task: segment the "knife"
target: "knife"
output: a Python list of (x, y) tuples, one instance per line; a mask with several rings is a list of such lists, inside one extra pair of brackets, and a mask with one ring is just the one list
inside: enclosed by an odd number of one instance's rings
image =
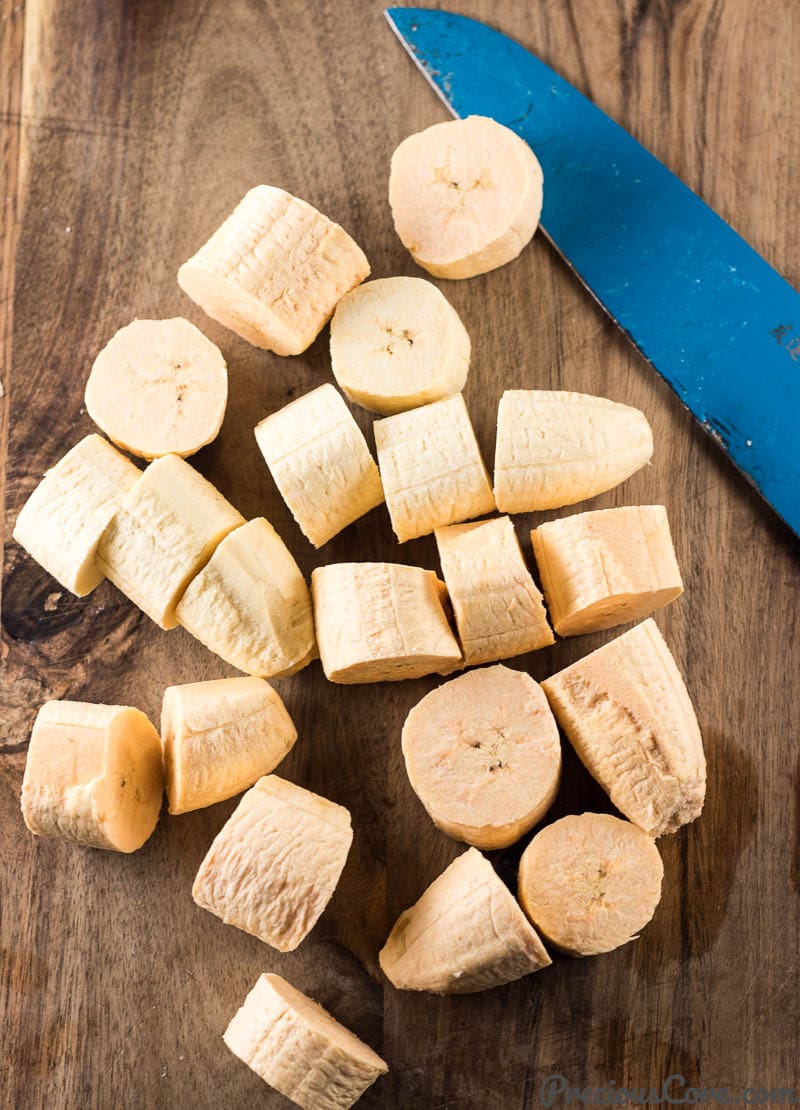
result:
[(384, 13), (405, 48), (455, 116), (486, 115), (511, 128), (530, 144), (543, 167), (545, 188), (541, 226), (544, 234), (597, 300), (789, 527), (800, 536), (800, 295), (726, 223), (646, 149), (560, 76), (512, 39), (478, 21), (445, 11), (392, 7)]

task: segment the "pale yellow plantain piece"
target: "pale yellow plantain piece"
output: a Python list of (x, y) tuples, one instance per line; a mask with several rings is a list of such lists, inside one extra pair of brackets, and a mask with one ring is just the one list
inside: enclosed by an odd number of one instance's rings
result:
[(192, 892), (195, 903), (220, 917), (227, 924), (236, 926), (283, 952), (294, 950), (315, 925), (336, 887), (353, 839), (349, 810), (272, 774), (259, 780), (244, 796), (214, 841), (195, 878)]
[(348, 1110), (377, 1078), (389, 1070), (385, 1061), (321, 1007), (276, 974), (262, 974), (222, 1036), (227, 1047), (267, 1083), (304, 1110)]
[(476, 848), (471, 848), (456, 859), (426, 890), (416, 903), (400, 915), (379, 955), (380, 966), (391, 983), (399, 989), (448, 994), (472, 993), (507, 983), (548, 966), (552, 961), (518, 904), (486, 858)]
[(165, 786), (159, 735), (142, 711), (130, 707), (66, 701), (49, 701), (40, 708), (35, 721), (28, 750), (21, 797), (22, 810), (26, 826), (36, 835), (62, 838), (92, 847), (130, 853), (140, 848), (156, 828)]
[(637, 409), (604, 398), (566, 391), (506, 390), (501, 398), (498, 411), (494, 487), (498, 509), (503, 512), (516, 513), (558, 508), (591, 498), (616, 486), (650, 461), (653, 449), (652, 432), (645, 416)]
[(259, 778), (271, 772), (291, 750), (297, 738), (297, 731), (278, 693), (263, 678), (238, 677), (171, 686), (165, 690), (162, 706), (161, 729), (166, 778), (166, 788), (170, 814), (178, 814), (215, 804), (248, 788)]
[(48, 471), (28, 499), (17, 517), (13, 537), (34, 559), (66, 589), (78, 596), (86, 596), (103, 580), (104, 574), (96, 560), (97, 549), (101, 536), (127, 494), (141, 476), (141, 471), (98, 434), (90, 434), (68, 451), (66, 455)]
[(701, 735), (689, 695), (674, 660), (653, 619), (648, 619), (542, 683), (555, 715), (585, 766), (609, 795), (616, 808), (653, 838), (672, 832), (698, 817), (702, 809), (706, 787), (706, 765)]
[(296, 672), (306, 665), (316, 653), (310, 592), (301, 572), (289, 550), (266, 519), (256, 518), (236, 529), (222, 540), (205, 566), (189, 584), (176, 608), (177, 620), (194, 636), (228, 663), (249, 674), (264, 677), (282, 677)]
[(496, 664), (454, 678), (426, 695), (408, 714), (402, 732), (402, 749), (411, 786), (437, 826), (450, 836), (487, 851), (509, 846), (540, 821), (555, 799), (561, 774), (561, 750), (558, 729), (543, 691), (528, 674)]
[(392, 415), (460, 392), (466, 383), (471, 353), (470, 338), (458, 314), (438, 288), (429, 281), (413, 277), (390, 277), (361, 284), (341, 299), (331, 320), (330, 337), (331, 366), (338, 384), (350, 401), (376, 413)]
[(375, 422), (374, 429), (378, 459), (386, 501), (394, 531), (401, 542), (427, 534), (440, 527), (480, 516), (493, 511), (495, 504), (488, 476), (463, 398), (460, 394)]
[(180, 267), (177, 283), (208, 315), (256, 346), (285, 356), (304, 352), (321, 331), (341, 297), (369, 275), (369, 264), (362, 250), (344, 230), (306, 202), (276, 187), (261, 185), (250, 190), (227, 219), (193, 257)]
[(147, 460), (171, 453), (187, 457), (215, 439), (221, 427), (227, 403), (228, 383), (226, 363), (219, 349), (187, 320), (179, 317), (165, 320), (136, 320), (117, 331), (95, 360), (86, 386), (85, 401), (89, 416), (119, 447)]
[(485, 850), (509, 847), (542, 819), (555, 800), (561, 773), (561, 748), (556, 723), (543, 691), (528, 674), (496, 664), (453, 678), (424, 697), (407, 715), (403, 729), (403, 752), (407, 773), (414, 792), (443, 833)]
[(465, 665), (469, 666), (513, 657), (553, 644), (554, 640), (541, 595), (525, 563), (513, 524), (507, 516), (479, 522), (455, 525), (437, 529), (435, 533), (444, 579), (452, 603)]
[(167, 630), (178, 624), (175, 608), (189, 583), (205, 565), (221, 540), (230, 532), (244, 523), (244, 518), (219, 492), (186, 461), (175, 455), (168, 455), (152, 461), (128, 494), (102, 536), (97, 553), (98, 565), (108, 578), (155, 622)]
[(392, 155), (389, 188), (390, 203), (396, 232), (417, 263), (433, 275), (443, 278), (466, 278), (495, 269), (516, 258), (531, 239), (538, 225), (543, 199), (543, 176), (540, 164), (528, 144), (508, 128), (486, 117), (473, 116), (437, 124), (406, 138)]
[(302, 532), (316, 547), (320, 547), (352, 522), (383, 502), (383, 492), (379, 473), (363, 435), (342, 397), (332, 385), (326, 384), (299, 398), (260, 422), (255, 429), (256, 440), (279, 491), (290, 509)]
[(602, 630), (643, 618), (673, 601), (683, 592), (683, 585), (672, 542), (666, 510), (662, 505), (611, 508), (583, 513), (542, 524), (530, 534), (553, 626), (560, 636), (570, 636)]
[(434, 673), (449, 673), (461, 664), (461, 652), (448, 622), (444, 607), (446, 589), (433, 572), (412, 566), (384, 563), (340, 563), (316, 568), (312, 573), (312, 591), (317, 638), (323, 668), (328, 681), (346, 684), (402, 680)]
[(537, 833), (523, 854), (520, 862), (518, 891), (522, 907), (543, 937), (557, 949), (573, 956), (588, 956), (610, 951), (637, 938), (638, 932), (651, 920), (661, 896), (663, 866), (655, 841), (635, 825), (607, 814), (583, 813), (562, 818)]

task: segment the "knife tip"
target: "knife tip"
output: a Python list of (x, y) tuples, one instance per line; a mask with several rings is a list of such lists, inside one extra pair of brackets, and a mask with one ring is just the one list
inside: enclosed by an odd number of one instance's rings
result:
[[(422, 14), (427, 16), (432, 13), (427, 9), (421, 9), (411, 6), (394, 6), (383, 9), (383, 15), (393, 26), (397, 27), (399, 23), (404, 19), (412, 20)], [(411, 28), (416, 30), (416, 27)]]

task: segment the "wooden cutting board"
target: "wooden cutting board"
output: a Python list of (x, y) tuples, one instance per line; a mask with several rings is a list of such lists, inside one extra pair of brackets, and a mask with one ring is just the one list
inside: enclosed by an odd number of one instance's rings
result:
[[(797, 971), (800, 948), (799, 544), (758, 499), (584, 292), (541, 237), (516, 262), (492, 274), (443, 286), (472, 333), (474, 356), (466, 395), (486, 458), (492, 457), (496, 405), (503, 388), (526, 386), (592, 391), (642, 407), (654, 426), (654, 464), (592, 506), (665, 502), (686, 582), (686, 596), (657, 617), (696, 702), (709, 760), (708, 802), (701, 820), (660, 843), (666, 870), (663, 901), (640, 941), (593, 961), (559, 958), (546, 972), (483, 995), (448, 999), (397, 993), (377, 974), (376, 953), (394, 919), (462, 849), (433, 828), (406, 782), (398, 740), (404, 715), (435, 680), (342, 689), (327, 684), (317, 663), (279, 686), (301, 735), (280, 773), (351, 808), (356, 838), (340, 887), (319, 925), (296, 953), (284, 956), (193, 906), (189, 888), (201, 858), (235, 802), (163, 821), (142, 852), (126, 858), (32, 838), (17, 808), (29, 727), (42, 699), (62, 696), (139, 705), (157, 721), (163, 686), (233, 673), (182, 631), (161, 632), (107, 583), (83, 601), (63, 593), (9, 538), (4, 556), (1, 794), (0, 1107), (29, 1110), (281, 1107), (288, 1105), (225, 1049), (220, 1034), (260, 971), (277, 971), (322, 1002), (388, 1059), (392, 1072), (364, 1097), (364, 1107), (507, 1110), (538, 1105), (543, 1077), (561, 1072), (572, 1085), (657, 1085), (672, 1072), (705, 1087), (800, 1086)], [(378, 3), (353, 0), (251, 2), (4, 0), (1, 31), (5, 353), (6, 534), (40, 474), (91, 427), (81, 398), (95, 352), (131, 318), (185, 314), (222, 347), (230, 366), (231, 400), (221, 436), (195, 462), (245, 515), (268, 515), (308, 573), (321, 560), (391, 559), (437, 567), (432, 540), (397, 547), (380, 508), (315, 554), (297, 530), (263, 466), (251, 431), (256, 420), (331, 377), (325, 335), (302, 357), (283, 359), (255, 349), (207, 319), (177, 289), (175, 271), (256, 182), (279, 183), (340, 221), (366, 249), (375, 276), (418, 273), (393, 233), (387, 201), (388, 158), (402, 136), (444, 118), (444, 110), (386, 28)], [(689, 0), (681, 4), (594, 0), (461, 0), (461, 10), (503, 27), (577, 84), (693, 186), (795, 284), (800, 282), (800, 228), (797, 203), (800, 8), (791, 0)], [(607, 808), (606, 798), (566, 750), (564, 785), (552, 815)], [(602, 643), (610, 634), (573, 639), (515, 662), (540, 679)], [(493, 857), (502, 876), (513, 883), (519, 847)], [(530, 517), (517, 525), (528, 555)]]

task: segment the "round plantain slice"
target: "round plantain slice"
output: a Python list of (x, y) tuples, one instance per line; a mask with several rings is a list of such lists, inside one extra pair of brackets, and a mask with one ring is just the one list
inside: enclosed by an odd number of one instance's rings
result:
[(635, 825), (608, 814), (585, 813), (565, 817), (546, 827), (533, 838), (520, 860), (518, 895), (524, 910), (545, 939), (558, 949), (572, 956), (585, 956), (608, 952), (636, 938), (638, 933), (652, 918), (661, 896), (663, 865), (655, 841)]
[(560, 779), (561, 751), (557, 726), (542, 689), (528, 674), (497, 664), (456, 677), (425, 696), (409, 713), (402, 732), (402, 748), (411, 785), (436, 825), (452, 837), (486, 850), (505, 847), (513, 843), (543, 817), (555, 798)]
[(510, 129), (486, 117), (474, 116), (438, 124), (407, 137), (396, 149), (391, 160), (389, 196), (396, 232), (417, 263), (437, 278), (466, 278), (492, 270), (516, 258), (532, 237), (538, 225), (543, 199), (543, 174), (539, 163), (529, 145)]
[(338, 384), (350, 401), (376, 413), (391, 415), (435, 401), (461, 391), (466, 384), (471, 350), (470, 338), (456, 311), (437, 287), (429, 281), (415, 277), (394, 276), (361, 284), (341, 299), (331, 320), (330, 335), (331, 366)]
[(118, 331), (95, 359), (85, 390), (86, 408), (91, 418), (115, 444), (127, 451), (148, 460), (168, 454), (190, 456), (215, 439), (221, 427), (227, 405), (228, 383), (226, 363), (219, 349), (188, 320), (179, 317), (165, 320), (135, 320)]

